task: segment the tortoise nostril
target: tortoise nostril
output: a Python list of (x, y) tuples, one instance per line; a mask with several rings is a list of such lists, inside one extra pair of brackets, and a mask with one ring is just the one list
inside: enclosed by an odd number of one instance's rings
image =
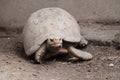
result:
[(54, 42), (58, 43), (56, 42), (58, 42), (60, 41), (56, 38), (55, 37)]

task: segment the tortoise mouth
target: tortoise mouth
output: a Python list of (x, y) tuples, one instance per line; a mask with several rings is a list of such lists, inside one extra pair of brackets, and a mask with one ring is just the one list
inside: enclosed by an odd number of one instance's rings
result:
[(55, 47), (58, 48), (56, 47), (61, 48), (62, 46), (62, 44), (58, 43), (54, 44), (49, 45), (52, 47)]
[(48, 51), (49, 50), (53, 52), (59, 51), (62, 47), (62, 44), (52, 44), (46, 47), (48, 47)]

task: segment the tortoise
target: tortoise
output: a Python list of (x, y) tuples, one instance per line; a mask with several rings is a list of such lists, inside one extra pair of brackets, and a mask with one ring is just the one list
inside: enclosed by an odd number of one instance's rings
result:
[(67, 50), (67, 53), (71, 55), (71, 57), (70, 58), (74, 60), (75, 59), (89, 60), (93, 58), (92, 54), (81, 50), (76, 48), (77, 45), (84, 46), (85, 46), (89, 43), (88, 42), (80, 33), (80, 27), (79, 25), (73, 16), (68, 13), (68, 12), (61, 8), (55, 7), (51, 7), (49, 8), (44, 8), (32, 13), (29, 18), (23, 30), (23, 43), (26, 55), (29, 56), (33, 55), (34, 53), (35, 57), (34, 55), (35, 60), (39, 63), (41, 63), (46, 59), (59, 53), (63, 48)]

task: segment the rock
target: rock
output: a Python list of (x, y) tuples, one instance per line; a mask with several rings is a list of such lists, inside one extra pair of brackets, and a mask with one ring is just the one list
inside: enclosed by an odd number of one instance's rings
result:
[(112, 67), (115, 65), (112, 63), (110, 63), (109, 66)]

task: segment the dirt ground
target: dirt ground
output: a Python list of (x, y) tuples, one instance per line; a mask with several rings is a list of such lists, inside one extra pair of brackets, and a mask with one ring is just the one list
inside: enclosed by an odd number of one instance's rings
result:
[(83, 50), (87, 51), (93, 54), (94, 56), (94, 58), (90, 61), (80, 61), (72, 63), (70, 62), (59, 60), (54, 60), (56, 59), (47, 62), (46, 64), (37, 64), (33, 63), (33, 61), (29, 59), (25, 55), (21, 40), (20, 33), (19, 32), (14, 30), (10, 31), (5, 30), (7, 29), (1, 28), (0, 29), (0, 80), (120, 80), (120, 50), (117, 49), (113, 46), (107, 46), (97, 45), (92, 42), (84, 49)]

